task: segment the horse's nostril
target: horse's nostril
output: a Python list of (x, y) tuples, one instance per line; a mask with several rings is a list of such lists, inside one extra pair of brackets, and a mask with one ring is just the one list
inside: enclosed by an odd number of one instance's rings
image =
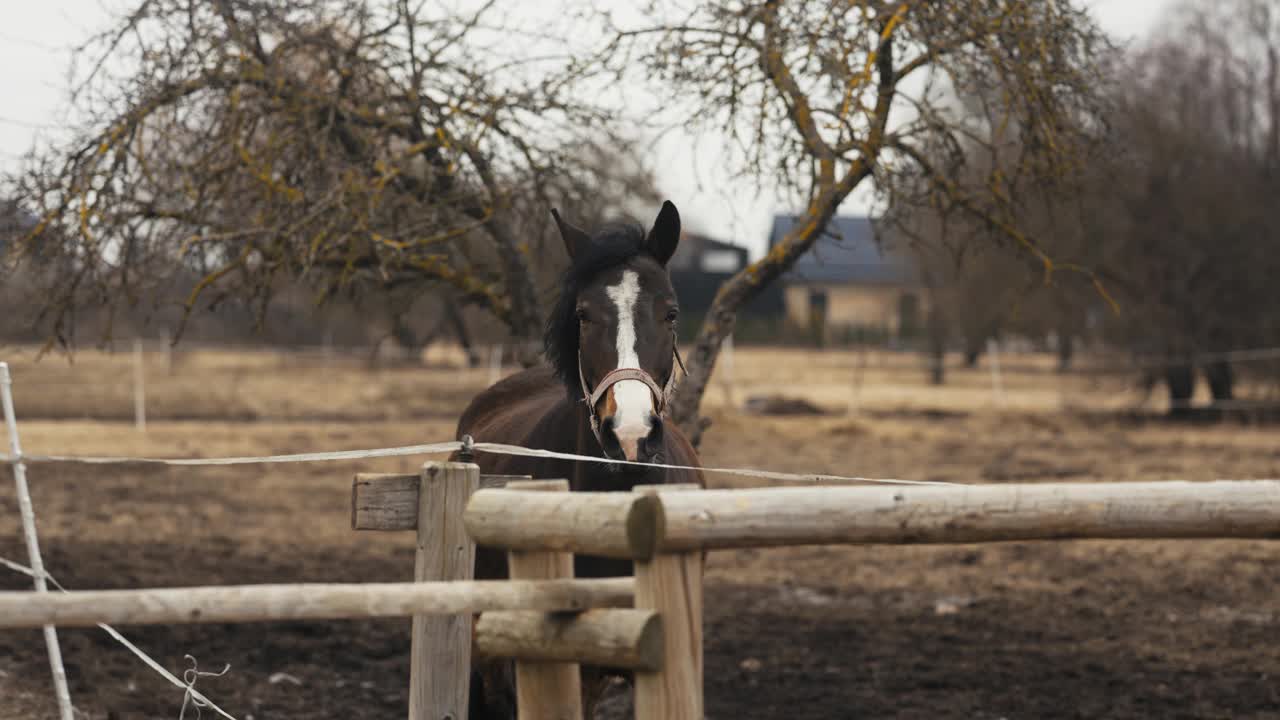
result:
[(656, 456), (662, 450), (663, 432), (663, 421), (656, 415), (650, 415), (651, 424), (650, 429), (646, 437), (640, 441), (640, 449), (645, 460), (647, 460)]
[(647, 438), (652, 441), (656, 441), (662, 439), (663, 429), (663, 422), (661, 418), (655, 414), (650, 415), (651, 428)]
[(615, 432), (616, 424), (616, 420), (614, 416), (609, 416), (600, 420), (600, 438), (603, 449), (607, 457), (620, 457), (623, 453), (620, 440)]

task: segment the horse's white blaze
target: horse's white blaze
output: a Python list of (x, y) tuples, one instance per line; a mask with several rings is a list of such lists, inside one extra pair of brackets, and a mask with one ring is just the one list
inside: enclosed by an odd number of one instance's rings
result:
[[(654, 409), (652, 393), (647, 385), (637, 380), (623, 380), (613, 385), (612, 390), (616, 411), (613, 430), (620, 443), (626, 459), (633, 461), (637, 459), (639, 441), (648, 436), (652, 428), (650, 419)], [(637, 339), (635, 319), (635, 308), (640, 289), (637, 272), (626, 269), (619, 284), (606, 288), (607, 295), (616, 305), (618, 321), (616, 345), (619, 368), (641, 368), (636, 346)]]

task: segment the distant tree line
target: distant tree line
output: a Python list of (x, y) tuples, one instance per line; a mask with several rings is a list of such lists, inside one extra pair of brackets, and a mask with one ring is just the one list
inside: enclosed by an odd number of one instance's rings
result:
[(932, 211), (915, 212), (906, 225), (914, 246), (934, 278), (942, 316), (936, 325), (947, 341), (959, 341), (973, 360), (989, 338), (1005, 334), (1056, 336), (1065, 365), (1077, 341), (1090, 340), (1127, 353), (1142, 366), (1148, 383), (1164, 382), (1175, 413), (1188, 413), (1198, 371), (1216, 401), (1234, 400), (1237, 370), (1223, 351), (1280, 346), (1280, 294), (1274, 285), (1280, 271), (1280, 11), (1270, 0), (1232, 0), (1220, 3), (1183, 2), (1147, 44), (1113, 61), (1107, 76), (1105, 124), (1084, 126), (1103, 141), (1075, 183), (1046, 185), (1023, 182), (1010, 159), (1025, 141), (1014, 131), (1001, 149), (967, 144), (955, 149), (970, 160), (963, 185), (1000, 188), (1027, 228), (1031, 251), (1021, 255), (1041, 271), (1028, 274), (1029, 263), (970, 240), (976, 236), (1005, 234), (991, 225)]

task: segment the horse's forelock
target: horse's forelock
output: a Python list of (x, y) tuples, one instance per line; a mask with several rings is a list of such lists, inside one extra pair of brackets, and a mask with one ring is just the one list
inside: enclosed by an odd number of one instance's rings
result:
[(544, 337), (544, 352), (548, 361), (573, 398), (582, 399), (578, 370), (579, 337), (576, 306), (578, 294), (599, 274), (647, 253), (644, 229), (639, 224), (609, 224), (592, 236), (591, 241), (586, 247), (576, 248), (570, 265), (563, 274), (560, 285), (560, 294), (549, 317)]

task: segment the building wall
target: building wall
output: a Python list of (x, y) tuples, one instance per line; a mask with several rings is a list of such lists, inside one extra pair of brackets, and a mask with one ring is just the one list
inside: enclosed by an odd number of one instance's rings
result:
[[(826, 294), (826, 322), (828, 331), (850, 328), (872, 328), (886, 331), (895, 336), (905, 330), (910, 333), (912, 324), (918, 329), (923, 322), (925, 307), (923, 293), (915, 287), (892, 285), (794, 284), (785, 289), (786, 314), (790, 322), (801, 327), (809, 327), (811, 312), (811, 292), (818, 291)], [(904, 296), (913, 296), (915, 309), (913, 318), (904, 316)], [(902, 327), (905, 319), (908, 328)]]

